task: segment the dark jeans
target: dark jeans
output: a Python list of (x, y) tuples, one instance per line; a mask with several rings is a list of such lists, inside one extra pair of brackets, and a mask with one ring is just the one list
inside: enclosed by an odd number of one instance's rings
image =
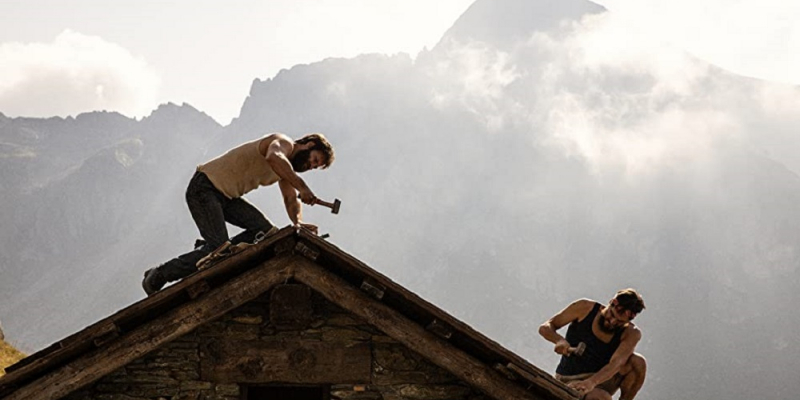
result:
[(190, 182), (186, 192), (186, 199), (189, 209), (202, 237), (205, 241), (204, 245), (192, 251), (177, 257), (159, 266), (158, 271), (167, 282), (178, 280), (197, 271), (196, 265), (198, 261), (229, 240), (226, 222), (245, 230), (230, 240), (232, 244), (244, 242), (252, 243), (257, 233), (262, 231), (267, 232), (273, 225), (258, 209), (246, 200), (242, 198), (229, 199), (213, 186), (211, 182), (205, 174), (198, 171), (194, 175)]

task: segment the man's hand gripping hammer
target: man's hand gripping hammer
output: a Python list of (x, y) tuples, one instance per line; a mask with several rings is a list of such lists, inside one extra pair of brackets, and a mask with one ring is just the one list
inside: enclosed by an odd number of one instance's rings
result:
[[(340, 208), (341, 202), (339, 199), (335, 199), (333, 203), (331, 203), (327, 202), (315, 197), (312, 204), (310, 205), (315, 205), (317, 204), (330, 208), (332, 213), (334, 214), (338, 214)], [(300, 198), (299, 194), (297, 198)]]
[(566, 351), (568, 351), (568, 355), (573, 356), (571, 355), (577, 356), (579, 357), (583, 355), (586, 348), (586, 344), (584, 342), (580, 342), (576, 347), (571, 347)]
[(341, 202), (339, 199), (335, 199), (333, 203), (331, 203), (318, 199), (320, 198), (315, 198), (312, 205), (316, 205), (317, 204), (330, 208), (332, 213), (334, 214), (338, 214), (340, 208)]

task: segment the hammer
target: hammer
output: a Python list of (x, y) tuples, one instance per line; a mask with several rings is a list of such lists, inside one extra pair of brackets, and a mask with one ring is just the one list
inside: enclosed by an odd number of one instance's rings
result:
[(334, 214), (338, 214), (340, 208), (341, 202), (339, 199), (335, 199), (333, 203), (329, 203), (319, 199), (315, 199), (315, 204), (323, 205), (324, 206), (330, 208), (332, 213)]
[(576, 347), (571, 347), (567, 350), (569, 355), (574, 355), (579, 357), (583, 355), (586, 348), (586, 344), (584, 342), (580, 342)]

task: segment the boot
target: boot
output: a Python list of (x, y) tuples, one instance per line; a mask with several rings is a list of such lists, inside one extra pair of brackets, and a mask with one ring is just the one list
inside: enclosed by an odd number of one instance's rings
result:
[(144, 290), (148, 296), (160, 290), (166, 283), (166, 281), (158, 270), (158, 268), (152, 268), (144, 272), (144, 277), (142, 282), (142, 286)]

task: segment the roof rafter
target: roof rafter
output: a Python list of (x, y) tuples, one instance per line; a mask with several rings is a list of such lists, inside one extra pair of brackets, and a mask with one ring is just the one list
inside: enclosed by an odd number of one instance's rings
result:
[(287, 227), (264, 241), (228, 258), (102, 320), (7, 369), (10, 373), (0, 379), (0, 397), (11, 399), (57, 399), (97, 380), (105, 375), (212, 320), (256, 298), (278, 284), (293, 279), (308, 286), (335, 304), (362, 318), (391, 337), (472, 386), (497, 399), (550, 400), (577, 400), (577, 393), (520, 357), (331, 244), (306, 231)]
[(431, 332), (407, 319), (399, 313), (382, 304), (350, 285), (340, 278), (309, 261), (299, 261), (295, 273), (295, 279), (321, 294), (332, 302), (357, 315), (410, 349), (422, 355), (427, 359), (489, 395), (499, 399), (539, 400), (543, 399), (506, 379), (486, 365), (454, 347)]
[(23, 387), (9, 395), (6, 400), (40, 399), (45, 400), (58, 399), (92, 382), (140, 357), (162, 345), (188, 333), (204, 323), (219, 317), (241, 305), (254, 299), (274, 286), (291, 278), (294, 270), (294, 262), (300, 258), (296, 256), (278, 256), (244, 273), (223, 286), (151, 321), (124, 335), (91, 353), (79, 358)]

